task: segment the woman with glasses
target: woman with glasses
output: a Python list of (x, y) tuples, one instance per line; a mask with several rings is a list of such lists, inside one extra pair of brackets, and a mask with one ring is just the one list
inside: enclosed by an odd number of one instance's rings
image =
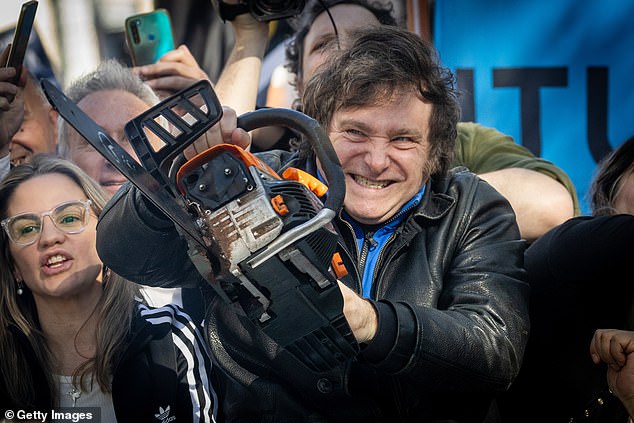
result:
[(141, 301), (138, 286), (105, 269), (95, 249), (97, 217), (106, 201), (103, 190), (79, 168), (66, 160), (36, 155), (32, 162), (14, 167), (0, 184), (1, 255), (0, 262), (0, 415), (23, 410), (49, 414), (43, 418), (52, 419), (51, 410), (75, 406), (77, 412), (99, 413), (102, 422), (146, 421), (213, 422), (216, 405), (215, 396), (208, 376), (211, 366), (202, 336), (190, 318), (174, 305), (151, 309)]

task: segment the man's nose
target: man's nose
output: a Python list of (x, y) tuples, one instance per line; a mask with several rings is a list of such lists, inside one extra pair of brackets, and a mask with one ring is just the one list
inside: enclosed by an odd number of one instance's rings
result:
[(365, 159), (370, 169), (371, 169), (375, 172), (380, 172), (384, 170), (388, 167), (390, 162), (389, 153), (389, 146), (383, 141), (377, 141), (367, 143), (367, 150), (365, 154)]

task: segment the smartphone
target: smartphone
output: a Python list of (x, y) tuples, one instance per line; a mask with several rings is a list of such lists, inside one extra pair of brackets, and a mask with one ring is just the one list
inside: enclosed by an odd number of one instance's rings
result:
[(138, 66), (155, 63), (167, 52), (174, 49), (174, 43), (170, 17), (167, 10), (161, 8), (148, 13), (136, 14), (125, 19), (125, 28), (126, 40), (133, 65)]
[(9, 55), (4, 67), (13, 67), (17, 70), (15, 77), (10, 80), (11, 83), (17, 84), (19, 80), (22, 66), (33, 25), (38, 4), (38, 1), (32, 0), (22, 4), (21, 9), (10, 48)]

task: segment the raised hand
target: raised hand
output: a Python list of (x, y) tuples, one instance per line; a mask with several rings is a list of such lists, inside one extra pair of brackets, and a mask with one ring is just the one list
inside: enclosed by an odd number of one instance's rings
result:
[(139, 75), (150, 87), (152, 87), (162, 100), (177, 92), (190, 86), (194, 83), (200, 80), (210, 80), (206, 73), (199, 65), (188, 48), (184, 45), (180, 45), (179, 47), (166, 53), (156, 63), (144, 66), (134, 67), (133, 71)]

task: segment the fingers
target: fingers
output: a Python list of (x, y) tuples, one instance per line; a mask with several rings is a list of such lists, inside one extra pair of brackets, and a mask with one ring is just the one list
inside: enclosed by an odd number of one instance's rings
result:
[(14, 99), (18, 93), (18, 86), (6, 81), (13, 77), (16, 71), (14, 68), (8, 68), (0, 68), (0, 110), (5, 111), (9, 110)]
[(132, 68), (133, 71), (138, 75), (163, 99), (177, 92), (189, 87), (193, 84), (201, 80), (206, 80), (211, 82), (207, 74), (202, 70), (189, 50), (184, 44), (177, 48), (168, 52), (159, 59), (156, 63)]
[(343, 310), (344, 315), (349, 325), (352, 330), (356, 340), (360, 343), (366, 343), (371, 341), (376, 334), (378, 326), (378, 315), (371, 302), (363, 298), (358, 295), (344, 284), (338, 281), (338, 284), (344, 301)]
[(185, 45), (181, 45), (176, 49), (170, 51), (160, 58), (158, 62), (148, 65), (133, 68), (134, 71), (146, 80), (150, 80), (167, 76), (178, 76), (195, 80), (199, 80), (203, 79), (210, 80), (207, 74), (202, 70), (193, 56)]
[(220, 121), (220, 126), (222, 134), (223, 142), (232, 144), (240, 147), (246, 150), (250, 149), (251, 139), (251, 135), (241, 128), (237, 128), (237, 114), (235, 110), (227, 106), (223, 106), (223, 115)]
[(147, 80), (146, 83), (156, 92), (161, 91), (169, 93), (175, 93), (181, 90), (189, 87), (199, 80), (195, 80), (178, 76), (169, 76), (155, 79)]
[(231, 140), (231, 135), (233, 131), (237, 128), (237, 114), (235, 110), (227, 106), (222, 107), (223, 112), (222, 116), (219, 122), (222, 135), (223, 139), (230, 143)]
[(227, 108), (223, 108), (223, 115), (220, 120), (183, 151), (184, 156), (188, 159), (190, 159), (196, 155), (216, 145), (231, 141), (231, 131), (227, 128), (235, 128), (237, 124), (237, 118), (234, 112), (232, 116), (231, 110)]
[(190, 66), (182, 63), (174, 62), (157, 62), (156, 64), (133, 68), (134, 72), (138, 74), (162, 99), (190, 86), (201, 80), (209, 80), (208, 75), (197, 66)]
[(199, 67), (199, 65), (186, 45), (182, 44), (181, 45), (163, 55), (159, 60), (159, 62), (179, 62), (189, 66), (195, 67)]
[(205, 79), (209, 80), (208, 76), (202, 69), (177, 62), (159, 62), (152, 64), (133, 68), (133, 71), (137, 73), (143, 80), (150, 80), (167, 76), (179, 76), (197, 80)]
[(205, 134), (195, 141), (182, 152), (185, 158), (189, 160), (198, 154), (216, 145), (224, 143), (233, 144), (246, 149), (250, 146), (251, 139), (249, 134), (241, 128), (237, 128), (237, 114), (232, 108), (223, 106), (223, 114), (220, 120), (208, 130)]
[[(16, 69), (12, 67), (0, 67), (0, 83), (8, 81), (15, 76), (16, 72)], [(15, 85), (7, 82), (7, 85), (11, 85), (15, 87)]]
[(209, 131), (204, 134), (195, 141), (185, 149), (183, 150), (183, 154), (187, 160), (189, 160), (204, 151), (210, 148), (207, 138)]
[(627, 354), (634, 352), (634, 332), (625, 331), (610, 329), (598, 329), (595, 332), (590, 345), (590, 352), (593, 362), (597, 363), (604, 362), (612, 369), (617, 371), (625, 365), (627, 358)]
[(238, 128), (232, 132), (231, 137), (231, 143), (240, 147), (246, 150), (250, 149), (251, 142), (251, 138), (250, 134), (241, 128)]
[[(0, 72), (0, 82), (8, 81), (15, 76), (16, 72), (16, 68), (10, 67), (4, 67), (8, 58), (11, 44), (8, 44), (5, 48), (0, 54)], [(17, 85), (24, 87), (27, 79), (27, 73), (26, 66), (22, 66), (20, 76), (19, 76)]]

